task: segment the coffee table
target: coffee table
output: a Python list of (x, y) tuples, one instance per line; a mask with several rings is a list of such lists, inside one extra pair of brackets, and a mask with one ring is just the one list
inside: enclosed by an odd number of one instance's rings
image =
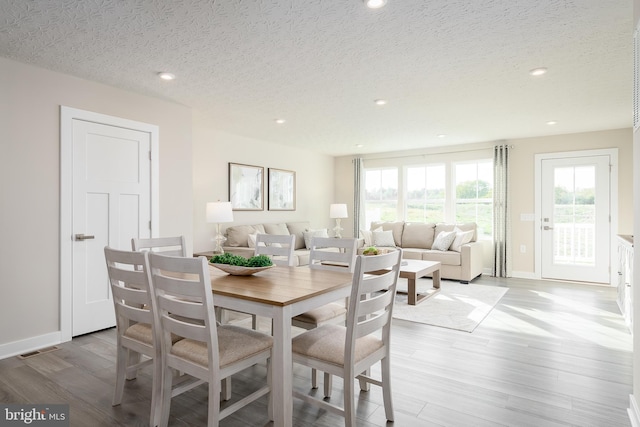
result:
[[(440, 291), (440, 271), (441, 263), (430, 261), (404, 259), (403, 258), (399, 276), (402, 278), (406, 278), (408, 282), (408, 305), (416, 305), (426, 299), (436, 294)], [(418, 294), (416, 286), (416, 280), (429, 274), (432, 275), (433, 283), (433, 288), (428, 293)]]

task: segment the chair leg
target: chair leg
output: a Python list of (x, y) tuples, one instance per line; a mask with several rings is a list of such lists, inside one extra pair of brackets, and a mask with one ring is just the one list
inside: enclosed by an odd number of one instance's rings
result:
[(155, 359), (153, 363), (152, 393), (151, 405), (150, 426), (152, 427), (156, 427), (160, 425), (162, 413), (162, 371), (161, 360)]
[(355, 399), (354, 395), (355, 391), (354, 382), (354, 378), (350, 376), (345, 375), (343, 379), (344, 385), (344, 407), (345, 427), (356, 427), (355, 406)]
[(218, 426), (220, 419), (220, 399), (219, 399), (221, 383), (220, 381), (210, 381), (209, 384), (208, 409), (208, 426)]
[(116, 380), (112, 404), (114, 406), (121, 404), (122, 398), (124, 385), (126, 372), (127, 354), (128, 350), (118, 344), (117, 350), (116, 371)]
[[(140, 363), (141, 356), (140, 353), (131, 350), (127, 350), (128, 356), (127, 367), (136, 365), (136, 364)], [(137, 369), (131, 372), (127, 372), (126, 376), (127, 380), (131, 380), (136, 379), (137, 375)]]
[(267, 384), (269, 387), (270, 391), (268, 395), (268, 418), (270, 421), (274, 421), (274, 414), (275, 410), (274, 406), (275, 402), (273, 398), (272, 387), (272, 373), (271, 358), (266, 360), (267, 368)]
[(169, 417), (171, 401), (171, 397), (173, 374), (171, 367), (163, 367), (161, 381), (161, 399), (160, 418), (159, 427), (167, 427)]
[(254, 314), (251, 315), (252, 319), (252, 328), (253, 330), (257, 330), (258, 329), (257, 324), (257, 316)]
[(221, 380), (221, 391), (222, 399), (223, 401), (227, 401), (231, 399), (232, 391), (232, 385), (231, 377), (227, 377)]
[(324, 375), (324, 394), (325, 398), (329, 398), (331, 397), (332, 387), (332, 375), (325, 372)]
[(388, 421), (394, 421), (393, 405), (392, 398), (391, 382), (390, 365), (390, 359), (388, 356), (381, 360), (381, 371), (383, 394), (384, 405), (386, 417)]
[[(359, 379), (360, 387), (361, 391), (369, 391), (371, 386), (372, 385), (368, 382), (362, 379)], [(370, 369), (366, 369), (361, 375), (370, 376)]]
[(318, 387), (318, 373), (316, 369), (314, 368), (311, 369), (312, 388), (313, 389), (317, 389)]

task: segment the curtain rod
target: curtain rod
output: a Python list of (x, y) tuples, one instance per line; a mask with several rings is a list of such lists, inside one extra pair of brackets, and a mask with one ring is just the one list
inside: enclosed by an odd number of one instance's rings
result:
[[(353, 160), (360, 158), (364, 160), (387, 160), (409, 158), (422, 157), (430, 155), (453, 154), (463, 152), (467, 152), (482, 151), (486, 150), (493, 149), (496, 145), (487, 146), (487, 147), (471, 149), (463, 149), (446, 151), (430, 153), (424, 153), (418, 154), (397, 156), (385, 157), (360, 157), (356, 156)], [(514, 145), (503, 144), (501, 145), (505, 145), (511, 149), (515, 149)]]

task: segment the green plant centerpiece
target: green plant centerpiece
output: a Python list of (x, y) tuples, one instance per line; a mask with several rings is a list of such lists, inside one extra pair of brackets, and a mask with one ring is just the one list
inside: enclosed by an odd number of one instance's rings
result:
[(377, 255), (379, 254), (379, 250), (374, 246), (370, 246), (363, 250), (363, 255), (369, 255), (369, 256), (373, 255)]
[(270, 268), (274, 266), (272, 261), (267, 255), (259, 255), (248, 258), (228, 253), (224, 253), (224, 254), (213, 256), (210, 260), (211, 265), (231, 275), (240, 276), (250, 275)]
[(246, 267), (267, 267), (273, 265), (272, 260), (268, 256), (264, 255), (258, 255), (247, 259), (247, 258), (229, 253), (223, 253), (225, 254), (216, 255), (210, 259), (210, 262), (214, 264), (226, 264), (235, 266)]

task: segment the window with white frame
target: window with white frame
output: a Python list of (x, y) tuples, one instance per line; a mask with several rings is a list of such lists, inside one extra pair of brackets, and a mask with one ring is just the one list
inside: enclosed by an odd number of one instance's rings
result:
[(470, 162), (458, 163), (453, 164), (453, 181), (455, 186), (453, 194), (455, 223), (476, 222), (478, 227), (478, 239), (491, 238), (493, 223), (493, 164), (491, 160), (482, 160)]
[(371, 169), (365, 170), (365, 219), (366, 229), (374, 221), (396, 221), (398, 213), (398, 168), (381, 168), (379, 169)]
[(414, 222), (419, 222), (436, 223), (445, 221), (446, 191), (446, 168), (444, 164), (433, 164), (435, 165), (411, 166), (406, 168), (405, 199), (405, 221)]

